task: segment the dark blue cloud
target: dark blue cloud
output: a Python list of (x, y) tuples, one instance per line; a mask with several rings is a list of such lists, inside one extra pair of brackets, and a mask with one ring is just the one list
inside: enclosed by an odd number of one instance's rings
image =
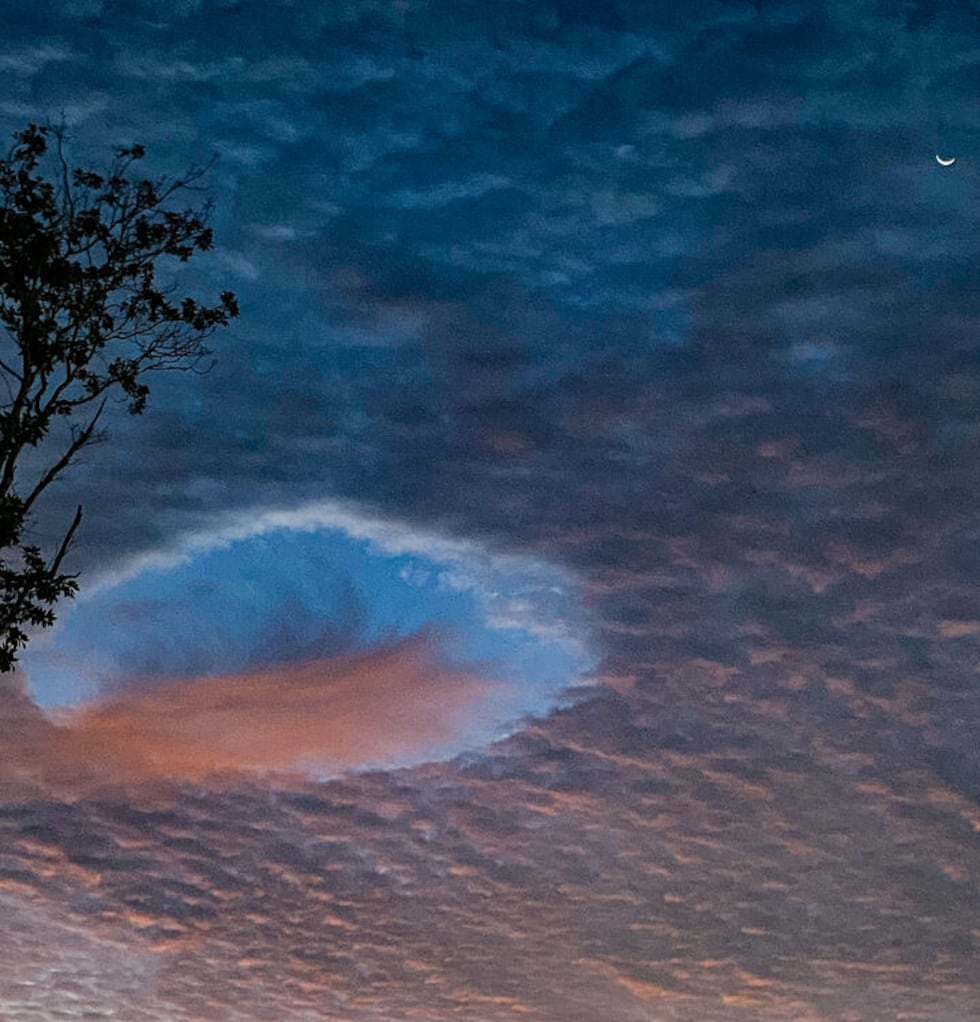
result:
[[(630, 1018), (660, 1011), (690, 1018), (879, 1017), (966, 1017), (974, 1000), (969, 913), (974, 910), (978, 621), (975, 494), (978, 469), (976, 17), (950, 5), (919, 3), (886, 10), (845, 5), (554, 3), (102, 4), (69, 5), (12, 5), (0, 58), (3, 127), (64, 111), (85, 158), (138, 137), (161, 173), (216, 152), (217, 249), (187, 284), (238, 290), (244, 316), (220, 338), (211, 374), (160, 380), (144, 420), (114, 422), (115, 439), (89, 455), (54, 497), (42, 535), (84, 499), (88, 514), (76, 554), (85, 581), (186, 534), (205, 534), (224, 513), (344, 497), (369, 514), (563, 565), (575, 575), (603, 657), (598, 676), (502, 747), (414, 773), (365, 776), (298, 794), (181, 795), (135, 822), (92, 802), (75, 809), (95, 837), (146, 831), (152, 856), (179, 854), (186, 885), (151, 903), (104, 869), (89, 887), (149, 942), (175, 941), (160, 989), (201, 1017), (221, 1017), (202, 989), (256, 990), (256, 1017), (310, 996), (328, 1017), (502, 1017)], [(303, 586), (274, 585), (245, 660), (297, 654), (346, 630)], [(224, 849), (228, 874), (207, 876), (229, 906), (263, 884), (277, 893), (205, 924), (193, 918), (195, 871), (212, 868)], [(59, 889), (28, 868), (31, 834), (10, 870), (47, 899), (38, 932), (60, 932)], [(304, 945), (344, 993), (327, 1005), (307, 957), (274, 935), (301, 919)], [(198, 669), (206, 641), (174, 650), (162, 639), (156, 660)], [(36, 841), (75, 855), (57, 807)], [(11, 745), (12, 785), (30, 782), (28, 739)], [(200, 937), (208, 949), (191, 969), (183, 957)], [(371, 615), (377, 593), (356, 580)]]

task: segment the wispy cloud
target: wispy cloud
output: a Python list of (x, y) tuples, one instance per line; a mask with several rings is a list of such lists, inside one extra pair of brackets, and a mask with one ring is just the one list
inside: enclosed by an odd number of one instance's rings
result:
[(347, 769), (424, 760), (437, 748), (471, 743), (479, 730), (480, 708), (499, 688), (492, 679), (444, 665), (431, 635), (417, 635), (400, 642), (349, 655), (203, 679), (165, 679), (98, 699), (77, 710), (60, 712), (52, 723), (21, 697), (16, 718), (5, 712), (4, 724), (17, 748), (17, 770), (58, 783), (204, 778), (240, 772), (334, 774)]

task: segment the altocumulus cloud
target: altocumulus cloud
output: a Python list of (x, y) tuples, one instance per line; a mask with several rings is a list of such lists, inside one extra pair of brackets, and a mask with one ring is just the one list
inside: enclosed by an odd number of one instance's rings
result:
[[(170, 698), (194, 758), (188, 674), (100, 701), (71, 730), (11, 695), (0, 731), (8, 797), (0, 807), (1, 1015), (36, 1022), (74, 1011), (127, 1019), (371, 1020), (788, 1022), (888, 1018), (959, 1022), (976, 1016), (978, 639), (977, 438), (977, 206), (970, 165), (975, 146), (977, 19), (961, 5), (817, 5), (425, 2), (280, 5), (25, 4), (9, 24), (7, 120), (64, 108), (94, 146), (139, 137), (165, 160), (217, 146), (218, 236), (247, 314), (213, 375), (157, 389), (153, 417), (94, 455), (62, 498), (92, 511), (78, 559), (90, 577), (185, 530), (201, 536), (216, 512), (345, 496), (396, 516), (570, 566), (583, 583), (617, 687), (457, 761), (274, 787), (235, 767), (236, 785), (131, 783), (83, 797), (30, 771), (56, 748), (77, 771), (97, 757), (114, 720), (143, 728), (143, 745), (161, 747), (157, 708)], [(960, 156), (951, 174), (934, 164), (940, 141)], [(113, 771), (139, 773), (127, 738)], [(249, 699), (268, 667), (241, 667)], [(118, 963), (147, 978), (132, 997)], [(38, 53), (71, 35), (68, 60)]]

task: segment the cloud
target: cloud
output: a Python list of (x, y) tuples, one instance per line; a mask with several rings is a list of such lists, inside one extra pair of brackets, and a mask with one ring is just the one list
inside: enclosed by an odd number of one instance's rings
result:
[[(0, 802), (0, 933), (11, 935), (6, 969), (0, 971), (0, 1010), (19, 1022), (79, 1001), (92, 1015), (133, 997), (147, 1018), (197, 1022), (200, 1018), (286, 1019), (471, 1018), (499, 1022), (516, 1017), (633, 1022), (658, 1014), (685, 1022), (843, 1018), (849, 1003), (862, 1005), (854, 1019), (878, 1019), (899, 1008), (911, 1019), (967, 1018), (976, 997), (974, 954), (976, 850), (969, 805), (902, 758), (900, 720), (826, 716), (835, 701), (800, 691), (795, 703), (730, 690), (710, 665), (692, 664), (689, 674), (645, 692), (605, 693), (482, 752), (395, 772), (360, 772), (320, 784), (292, 777), (274, 786), (240, 774), (229, 784), (138, 784), (60, 799), (55, 791)], [(932, 751), (936, 770), (961, 786), (976, 783), (970, 764), (944, 749)], [(683, 704), (704, 669), (718, 698)], [(118, 963), (132, 964), (129, 984)]]
[(130, 581), (145, 572), (172, 570), (206, 553), (280, 532), (311, 533), (334, 530), (355, 541), (366, 541), (373, 550), (385, 556), (416, 556), (432, 567), (438, 566), (441, 586), (474, 596), (489, 628), (520, 629), (549, 642), (558, 642), (586, 657), (587, 641), (578, 604), (574, 576), (541, 558), (496, 550), (478, 538), (462, 537), (382, 514), (349, 501), (329, 499), (305, 502), (294, 508), (256, 508), (243, 512), (228, 512), (211, 518), (202, 528), (179, 535), (161, 547), (125, 558), (89, 579), (78, 599), (82, 602)]
[[(505, 546), (571, 567), (591, 600), (615, 694), (551, 715), (500, 749), (444, 764), (273, 793), (263, 786), (215, 796), (203, 785), (156, 806), (142, 788), (127, 803), (15, 799), (0, 818), (3, 880), (28, 898), (72, 905), (128, 939), (171, 941), (161, 1018), (220, 1018), (230, 1003), (257, 1017), (338, 1017), (618, 1019), (967, 1018), (975, 1007), (977, 626), (977, 295), (971, 285), (979, 234), (970, 159), (976, 91), (975, 24), (927, 10), (869, 13), (859, 5), (758, 9), (749, 3), (472, 5), (358, 3), (339, 5), (198, 5), (194, 26), (152, 3), (141, 17), (61, 24), (34, 4), (14, 71), (8, 117), (97, 88), (109, 107), (105, 131), (133, 133), (176, 160), (188, 145), (232, 154), (217, 167), (218, 238), (261, 271), (243, 284), (243, 316), (210, 376), (160, 387), (138, 435), (125, 426), (61, 490), (67, 515), (79, 496), (90, 512), (78, 552), (105, 583), (271, 528), (348, 528), (375, 543), (457, 559)], [(0, 736), (11, 791), (28, 792), (31, 774), (147, 778), (173, 750), (181, 777), (227, 767), (239, 778), (294, 760), (275, 721), (342, 761), (362, 755), (347, 738), (374, 735), (387, 708), (407, 704), (405, 733), (427, 743), (426, 709), (458, 706), (460, 728), (476, 718), (485, 678), (461, 686), (404, 664), (367, 677), (335, 660), (336, 686), (308, 664), (295, 665), (297, 702), (323, 708), (323, 734), (284, 695), (293, 667), (120, 694), (57, 728), (20, 695)], [(938, 174), (932, 128), (944, 116), (960, 136), (956, 173)], [(91, 61), (37, 61), (27, 47), (58, 32)], [(303, 225), (293, 242), (270, 248), (255, 225)], [(519, 599), (491, 608), (501, 624), (527, 613)]]
[(61, 43), (52, 41), (18, 48), (9, 47), (0, 53), (0, 72), (10, 75), (29, 77), (36, 74), (46, 63), (68, 61), (73, 55), (71, 50)]
[[(171, 568), (186, 562), (201, 553), (281, 530), (310, 531), (321, 529), (340, 529), (351, 537), (368, 540), (389, 554), (423, 554), (436, 561), (457, 561), (469, 559), (493, 559), (493, 555), (478, 541), (454, 537), (404, 521), (394, 520), (359, 507), (354, 502), (329, 499), (306, 503), (294, 508), (251, 509), (246, 511), (225, 513), (206, 527), (175, 538), (164, 548), (135, 555), (95, 576), (85, 589), (89, 595), (120, 584), (146, 570)], [(518, 558), (498, 555), (503, 564), (518, 562)]]
[(23, 694), (4, 709), (4, 727), (8, 734), (7, 772), (19, 778), (31, 773), (59, 785), (76, 779), (112, 783), (153, 778), (178, 780), (241, 772), (334, 774), (347, 769), (427, 759), (433, 748), (472, 741), (479, 730), (480, 708), (500, 687), (491, 679), (443, 664), (434, 639), (420, 633), (402, 641), (354, 654), (202, 679), (166, 679), (104, 697), (48, 722)]

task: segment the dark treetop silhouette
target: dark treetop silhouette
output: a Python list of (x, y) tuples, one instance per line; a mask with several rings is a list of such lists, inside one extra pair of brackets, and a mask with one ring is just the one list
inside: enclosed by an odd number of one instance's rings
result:
[(97, 429), (109, 396), (115, 391), (127, 400), (130, 414), (141, 414), (150, 392), (144, 378), (151, 370), (196, 368), (208, 353), (204, 339), (239, 313), (234, 294), (226, 290), (215, 307), (175, 296), (175, 285), (159, 286), (156, 277), (157, 265), (169, 257), (182, 262), (212, 246), (208, 201), (195, 208), (169, 209), (175, 198), (195, 190), (207, 168), (194, 168), (178, 179), (150, 180), (129, 175), (144, 153), (140, 145), (118, 149), (110, 166), (103, 173), (71, 167), (65, 157), (63, 129), (32, 124), (14, 135), (15, 144), (0, 164), (0, 372), (3, 383), (0, 410), (0, 670), (10, 670), (28, 638), (27, 628), (49, 626), (54, 620), (54, 604), (77, 590), (76, 576), (62, 572), (62, 564), (83, 515), (80, 506), (55, 547), (46, 553), (26, 540), (37, 500), (85, 446), (103, 437)]

